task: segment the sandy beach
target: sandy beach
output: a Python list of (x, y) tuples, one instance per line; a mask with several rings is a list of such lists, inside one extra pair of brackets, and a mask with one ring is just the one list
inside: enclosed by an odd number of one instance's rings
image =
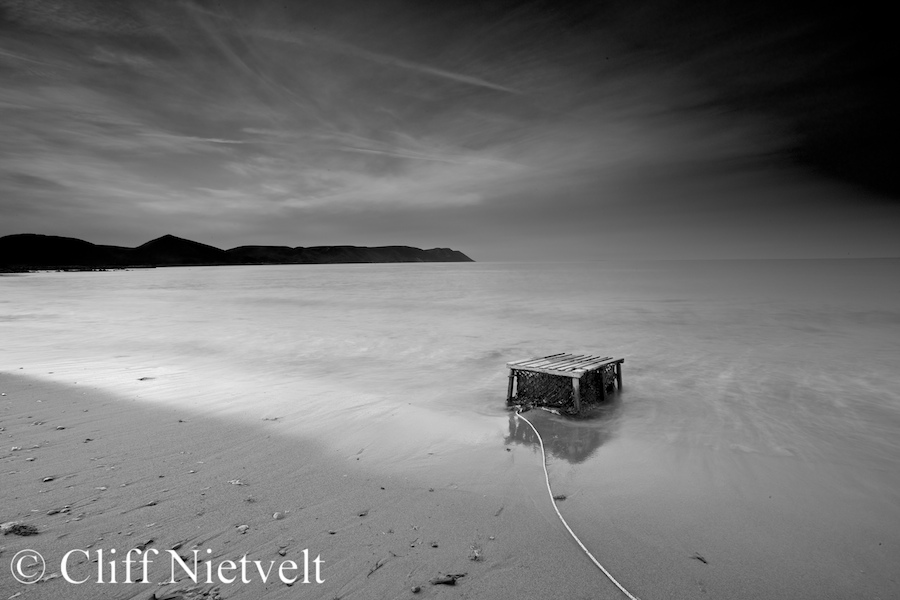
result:
[[(514, 444), (497, 452), (509, 468), (488, 494), (459, 484), (436, 456), (429, 477), (415, 478), (398, 473), (373, 475), (366, 456), (337, 456), (310, 444), (278, 435), (278, 422), (237, 423), (170, 408), (151, 407), (75, 384), (64, 386), (4, 373), (0, 378), (0, 427), (3, 499), (1, 520), (36, 527), (37, 535), (4, 535), (0, 540), (4, 570), (0, 577), (0, 597), (5, 598), (330, 598), (469, 597), (506, 598), (570, 597), (617, 598), (619, 593), (592, 566), (563, 531), (543, 493), (539, 462), (533, 451)], [(40, 582), (27, 586), (14, 581), (7, 564), (22, 549), (38, 550), (46, 561), (46, 571)], [(160, 551), (144, 569), (135, 550), (130, 583), (126, 583), (124, 556), (132, 548)], [(197, 549), (201, 567), (196, 584), (169, 552), (173, 548), (193, 569), (192, 552)], [(429, 583), (437, 577), (463, 573), (454, 586)], [(226, 562), (222, 575), (236, 581), (222, 584), (218, 567), (226, 560), (235, 561), (235, 571)], [(69, 582), (60, 573), (64, 555), (73, 550), (66, 563)], [(204, 563), (211, 563), (213, 584), (207, 583)], [(247, 557), (246, 583), (242, 582), (241, 557)], [(22, 570), (26, 575), (37, 569), (24, 562)], [(111, 561), (116, 562), (116, 583), (112, 583)], [(322, 558), (316, 584), (315, 557)]]

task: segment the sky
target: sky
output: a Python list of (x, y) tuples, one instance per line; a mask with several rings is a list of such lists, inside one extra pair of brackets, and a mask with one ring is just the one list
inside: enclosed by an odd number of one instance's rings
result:
[(897, 57), (890, 17), (877, 4), (821, 5), (775, 2), (614, 1), (610, 2), (410, 1), (0, 0), (0, 235), (29, 232), (82, 238), (95, 243), (135, 246), (167, 233), (228, 249), (239, 245), (401, 245), (455, 248), (480, 261), (676, 258), (776, 258), (900, 256), (900, 171), (894, 165), (898, 96), (890, 89)]

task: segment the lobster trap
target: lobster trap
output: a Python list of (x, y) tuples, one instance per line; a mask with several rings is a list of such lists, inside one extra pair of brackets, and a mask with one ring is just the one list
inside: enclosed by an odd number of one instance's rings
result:
[(557, 408), (570, 412), (580, 413), (583, 404), (593, 404), (605, 401), (607, 395), (615, 388), (622, 389), (622, 368), (624, 358), (602, 357), (561, 353), (553, 355), (510, 362), (506, 365), (510, 369), (507, 399), (507, 405), (524, 404)]

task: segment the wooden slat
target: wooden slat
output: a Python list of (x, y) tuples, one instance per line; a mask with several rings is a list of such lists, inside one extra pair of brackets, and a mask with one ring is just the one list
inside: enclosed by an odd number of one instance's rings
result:
[(524, 361), (518, 361), (514, 363), (508, 363), (509, 368), (528, 368), (533, 367), (544, 366), (556, 360), (556, 358), (543, 358), (541, 359), (531, 359)]
[(574, 355), (568, 354), (563, 354), (561, 355), (551, 356), (533, 360), (528, 362), (526, 366), (546, 366), (550, 364), (567, 360)]
[(568, 356), (568, 353), (560, 353), (556, 354), (543, 357), (531, 358), (508, 362), (507, 365), (517, 365), (524, 366), (539, 363), (550, 359), (554, 359), (559, 357)]
[(589, 360), (584, 361), (575, 366), (579, 368), (588, 367), (591, 365), (608, 360), (612, 358), (612, 356), (596, 356)]
[(592, 370), (593, 365), (604, 362), (610, 360), (614, 359), (611, 357), (595, 357), (590, 360), (581, 361), (581, 362), (575, 364), (570, 368), (575, 368), (583, 370)]
[(624, 359), (609, 358), (598, 363), (592, 364), (588, 367), (583, 369), (584, 372), (596, 370), (611, 364), (615, 364), (617, 363), (624, 362)]
[(524, 371), (544, 373), (552, 375), (562, 376), (567, 377), (581, 377), (584, 372), (562, 371), (542, 368), (540, 367), (532, 367), (525, 369), (518, 369)]
[(581, 364), (587, 362), (591, 362), (602, 359), (602, 357), (590, 355), (582, 355), (576, 357), (565, 365), (566, 368), (571, 367), (577, 364)]
[(588, 355), (583, 357), (576, 360), (572, 361), (565, 365), (565, 368), (572, 368), (586, 364), (588, 364), (602, 360), (611, 357), (600, 357)]
[(563, 360), (556, 361), (555, 365), (559, 367), (563, 367), (579, 362), (589, 359), (591, 355), (569, 355)]
[(507, 365), (511, 368), (527, 369), (539, 367), (543, 367), (549, 364), (552, 361), (533, 361), (523, 364), (522, 363), (516, 364), (511, 364)]
[(563, 370), (567, 365), (575, 363), (585, 359), (586, 355), (585, 356), (579, 355), (570, 355), (564, 359), (553, 361), (548, 364), (536, 365), (544, 368), (548, 368), (560, 370)]
[(541, 357), (534, 357), (523, 359), (516, 361), (511, 361), (517, 363), (528, 363), (556, 358), (559, 357), (563, 357), (569, 355), (568, 353), (558, 353), (550, 355)]

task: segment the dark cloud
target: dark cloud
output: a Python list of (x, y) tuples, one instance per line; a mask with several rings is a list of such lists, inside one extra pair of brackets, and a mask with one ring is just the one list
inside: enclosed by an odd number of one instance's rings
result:
[(622, 26), (615, 29), (628, 50), (648, 61), (669, 65), (704, 85), (711, 103), (725, 110), (765, 115), (785, 134), (787, 157), (797, 165), (811, 167), (824, 174), (858, 184), (896, 199), (900, 194), (900, 177), (890, 164), (891, 148), (898, 132), (896, 97), (889, 75), (895, 68), (898, 55), (889, 7), (880, 3), (862, 3), (851, 6), (833, 3), (790, 3), (765, 1), (742, 3), (683, 2), (654, 2), (637, 9), (630, 3), (619, 9)]

